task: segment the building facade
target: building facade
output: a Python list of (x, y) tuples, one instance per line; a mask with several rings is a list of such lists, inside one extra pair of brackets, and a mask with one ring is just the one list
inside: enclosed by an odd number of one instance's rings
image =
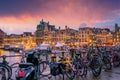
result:
[(4, 42), (5, 33), (0, 29), (0, 45), (1, 47)]
[(63, 28), (62, 30), (60, 26), (57, 30), (54, 25), (50, 25), (49, 22), (46, 22), (42, 20), (38, 26), (37, 24), (37, 29), (35, 33), (36, 41), (37, 44), (41, 44), (43, 42), (50, 43), (48, 44), (54, 45), (58, 42), (64, 43), (72, 47), (72, 46), (76, 46), (80, 47), (81, 46), (88, 45), (94, 42), (95, 44), (96, 42), (98, 46), (99, 45), (104, 44), (104, 46), (108, 46), (113, 45), (113, 41), (114, 39), (113, 34), (109, 29), (105, 28), (101, 29), (103, 28), (93, 28), (87, 27), (83, 28), (79, 28), (79, 30), (72, 29), (67, 26), (65, 26), (64, 30)]
[(98, 45), (102, 45), (101, 44), (105, 46), (109, 46), (113, 45), (113, 35), (111, 31), (107, 28), (102, 28), (104, 29), (98, 28), (94, 30), (94, 35), (96, 35), (96, 43), (97, 41)]
[(46, 22), (42, 20), (42, 22), (41, 20), (39, 25), (37, 25), (37, 29), (35, 33), (36, 37), (36, 42), (37, 44), (41, 44), (43, 42), (50, 43), (48, 44), (54, 45), (58, 42), (64, 43), (70, 45), (76, 45), (74, 44), (78, 41), (77, 36), (78, 31), (73, 29), (68, 28), (70, 27), (65, 26), (65, 29), (61, 29), (61, 28), (60, 26), (57, 30), (54, 25), (50, 25), (49, 22)]
[(36, 46), (36, 43), (34, 35), (31, 34), (33, 33), (25, 32), (22, 34), (18, 35), (14, 34), (6, 35), (4, 39), (4, 45), (11, 45), (9, 46), (16, 45), (22, 45), (27, 49), (28, 49), (32, 48)]
[(78, 36), (79, 40), (79, 46), (89, 45), (88, 44), (89, 40), (91, 43), (91, 38), (93, 34), (93, 29), (88, 27), (85, 28), (79, 28), (79, 32)]
[(117, 25), (119, 24), (115, 24), (115, 28), (114, 37), (114, 45), (116, 45), (120, 44), (120, 26)]
[(54, 25), (50, 25), (49, 22), (44, 22), (46, 21), (41, 20), (39, 24), (37, 26), (37, 30), (35, 31), (36, 43), (39, 44), (43, 42), (43, 41), (47, 41), (50, 40), (51, 36), (51, 33), (55, 31), (55, 26)]

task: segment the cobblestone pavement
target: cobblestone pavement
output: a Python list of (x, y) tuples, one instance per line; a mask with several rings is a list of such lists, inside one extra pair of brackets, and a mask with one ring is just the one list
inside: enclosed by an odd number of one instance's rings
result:
[[(102, 71), (101, 75), (97, 78), (93, 77), (92, 73), (88, 71), (88, 75), (85, 77), (77, 77), (73, 80), (120, 80), (120, 67), (116, 68), (114, 68), (110, 71), (104, 72), (106, 71)], [(52, 77), (50, 80), (59, 80), (63, 80), (62, 75), (58, 76), (57, 75), (56, 79), (54, 78), (56, 77)], [(48, 78), (49, 77), (44, 77), (39, 80), (49, 80)], [(68, 80), (66, 77), (65, 80)]]

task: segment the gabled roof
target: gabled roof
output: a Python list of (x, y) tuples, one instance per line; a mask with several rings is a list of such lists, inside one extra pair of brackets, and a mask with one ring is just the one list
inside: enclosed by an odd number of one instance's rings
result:
[(4, 35), (6, 33), (4, 31), (0, 29), (0, 33), (1, 31)]
[(1, 29), (0, 28), (0, 33), (2, 33), (2, 35), (8, 35)]

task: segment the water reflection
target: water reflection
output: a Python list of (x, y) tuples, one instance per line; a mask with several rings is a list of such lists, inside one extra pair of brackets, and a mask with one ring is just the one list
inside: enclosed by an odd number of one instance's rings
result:
[[(6, 60), (10, 63), (8, 64), (12, 64), (16, 62), (20, 62), (21, 57), (7, 57)], [(8, 51), (0, 50), (0, 56), (5, 55), (9, 56), (12, 55), (19, 55), (19, 53), (11, 52), (13, 51)], [(1, 58), (0, 60), (2, 60)]]
[(4, 50), (0, 49), (0, 56), (3, 55), (4, 55)]
[[(17, 62), (20, 62), (21, 57), (17, 57), (19, 56), (15, 57), (7, 57), (6, 59), (9, 64), (10, 65)], [(1, 56), (4, 55), (10, 56), (11, 55), (19, 55), (19, 53), (17, 53), (10, 51), (12, 52), (8, 51), (0, 50), (0, 54)], [(12, 69), (12, 74), (13, 72), (12, 79), (14, 80), (15, 79), (15, 75), (14, 75), (17, 68), (13, 68), (15, 69)], [(0, 59), (0, 63), (2, 61), (1, 57)]]

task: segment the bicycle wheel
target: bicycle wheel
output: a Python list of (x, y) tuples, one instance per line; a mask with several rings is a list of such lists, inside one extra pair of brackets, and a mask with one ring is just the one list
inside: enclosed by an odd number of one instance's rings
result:
[(78, 67), (77, 71), (79, 76), (86, 76), (87, 74), (87, 67), (85, 63), (82, 62), (78, 64), (77, 63)]
[(87, 74), (87, 67), (88, 66), (84, 65), (84, 76), (88, 75)]
[(40, 62), (39, 64), (39, 68), (41, 74), (45, 69), (47, 64), (45, 63), (47, 62)]
[(118, 67), (120, 64), (120, 60), (118, 56), (114, 56), (113, 59), (113, 65), (114, 67)]
[(100, 61), (95, 59), (95, 61), (93, 58), (91, 66), (92, 72), (95, 77), (98, 77), (101, 73), (102, 66), (100, 62)]
[(46, 76), (50, 75), (50, 68), (46, 61), (42, 61), (40, 64), (40, 73), (42, 76)]
[(4, 65), (0, 65), (0, 74), (1, 78), (0, 76), (1, 79), (0, 80), (9, 80), (11, 77), (11, 71), (8, 69), (9, 68)]
[(68, 64), (64, 67), (66, 68), (60, 67), (63, 69), (61, 69), (64, 75), (64, 73), (65, 73), (67, 77), (71, 80), (73, 80), (75, 76), (75, 73), (71, 65), (69, 64)]
[(19, 63), (14, 63), (9, 67), (13, 68), (17, 68), (19, 65)]
[(12, 70), (11, 66), (7, 65), (4, 65), (9, 69), (10, 77), (11, 79), (12, 74)]
[(103, 60), (104, 65), (106, 70), (111, 70), (112, 68), (112, 66), (110, 60), (106, 57), (104, 57)]

